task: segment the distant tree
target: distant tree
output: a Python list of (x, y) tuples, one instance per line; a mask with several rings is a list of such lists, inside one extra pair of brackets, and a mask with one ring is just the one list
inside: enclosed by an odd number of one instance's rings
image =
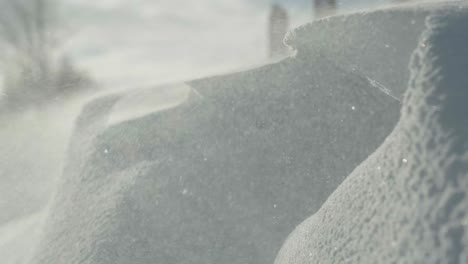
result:
[(92, 78), (87, 74), (83, 71), (78, 70), (74, 65), (69, 57), (65, 56), (60, 58), (58, 70), (56, 74), (55, 83), (56, 88), (57, 86), (57, 91), (60, 96), (68, 96), (73, 94), (77, 91), (84, 91), (94, 87), (94, 82)]
[[(3, 51), (2, 56), (4, 101), (10, 108), (15, 108), (41, 104), (61, 96), (64, 91), (71, 92), (73, 84), (64, 85), (64, 81), (72, 79), (76, 85), (78, 80), (85, 79), (90, 80), (72, 66), (70, 61), (61, 57), (58, 53), (58, 40), (57, 36), (58, 16), (58, 0), (0, 0), (0, 44)], [(76, 87), (77, 89), (85, 83), (80, 83)]]

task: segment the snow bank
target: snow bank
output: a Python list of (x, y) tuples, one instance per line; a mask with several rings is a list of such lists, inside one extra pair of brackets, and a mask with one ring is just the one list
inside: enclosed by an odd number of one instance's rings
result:
[[(69, 161), (58, 189), (34, 263), (240, 263), (272, 263), (284, 239), (298, 223), (318, 210), (328, 196), (352, 170), (380, 145), (398, 121), (400, 108), (399, 95), (408, 79), (406, 71), (410, 52), (417, 44), (417, 37), (423, 29), (422, 20), (435, 9), (453, 9), (453, 5), (436, 5), (422, 8), (393, 9), (333, 18), (317, 22), (321, 25), (335, 25), (328, 28), (309, 26), (299, 29), (290, 43), (299, 50), (296, 57), (250, 71), (215, 77), (191, 82), (188, 96), (176, 106), (154, 113), (139, 107), (136, 115), (127, 112), (121, 119), (115, 112), (120, 101), (128, 110), (135, 101), (123, 94), (102, 98), (90, 103), (81, 116), (70, 148)], [(341, 33), (342, 28), (356, 33), (350, 41), (329, 37)], [(368, 38), (362, 27), (372, 28), (374, 38)], [(383, 43), (389, 44), (394, 52), (381, 53), (388, 48)], [(314, 39), (326, 31), (327, 37)], [(392, 67), (382, 67), (383, 61)], [(373, 55), (379, 63), (372, 63)]]
[(468, 263), (468, 237), (466, 232), (468, 207), (468, 106), (468, 30), (468, 8), (465, 3), (456, 10), (439, 12), (427, 20), (427, 27), (412, 58), (411, 69), (412, 77), (404, 102), (401, 119), (396, 128), (379, 149), (355, 170), (331, 196), (318, 212), (298, 227), (288, 239), (276, 260), (276, 264), (329, 263)]

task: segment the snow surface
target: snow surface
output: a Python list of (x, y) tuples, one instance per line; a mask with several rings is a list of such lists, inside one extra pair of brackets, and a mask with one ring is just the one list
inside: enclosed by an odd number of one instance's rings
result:
[(402, 109), (402, 116), (396, 128), (379, 149), (355, 170), (331, 196), (319, 211), (298, 227), (288, 239), (276, 260), (275, 264), (337, 263), (468, 263), (468, 237), (466, 232), (468, 223), (468, 117), (468, 76), (468, 8), (465, 3), (456, 10), (438, 12), (426, 20), (427, 28), (420, 38), (419, 45), (413, 54), (410, 68), (412, 76)]
[[(321, 204), (343, 179), (382, 142), (397, 122), (400, 104), (369, 81), (367, 77), (353, 72), (327, 59), (303, 59), (300, 52), (297, 57), (251, 71), (201, 80), (192, 82), (189, 98), (177, 107), (144, 117), (108, 127), (103, 124), (117, 101), (126, 101), (127, 95), (102, 98), (88, 106), (81, 118), (71, 149), (72, 153), (50, 217), (46, 233), (37, 257), (40, 263), (59, 263), (71, 260), (88, 263), (146, 263), (154, 261), (165, 263), (272, 263), (284, 238), (301, 221), (319, 208)], [(316, 34), (314, 29), (306, 34)]]
[[(341, 182), (383, 142), (399, 120), (402, 95), (409, 80), (408, 66), (410, 55), (416, 47), (427, 16), (437, 10), (450, 13), (458, 9), (458, 1), (451, 4), (429, 4), (388, 9), (329, 18), (300, 28), (290, 35), (287, 42), (297, 51), (296, 56), (274, 64), (243, 72), (203, 79), (183, 84), (105, 96), (88, 103), (78, 119), (70, 144), (65, 168), (50, 206), (45, 212), (46, 218), (43, 226), (40, 217), (26, 222), (25, 229), (40, 235), (39, 244), (28, 264), (179, 263), (272, 263), (285, 238), (302, 221), (317, 211)], [(277, 259), (278, 263), (289, 263), (309, 245), (293, 238), (302, 234), (300, 230), (287, 243)], [(326, 220), (321, 238), (333, 244), (334, 229), (341, 230), (347, 223)], [(360, 206), (343, 197), (348, 207), (336, 207), (343, 219), (354, 220), (374, 211), (362, 210), (351, 219), (351, 208)], [(10, 249), (27, 245), (25, 233), (18, 231), (18, 237), (5, 244)], [(382, 156), (377, 165), (382, 173), (389, 173), (393, 157)], [(172, 101), (159, 100), (155, 93), (175, 86), (180, 94), (166, 94)], [(413, 155), (398, 157), (407, 167), (415, 162)], [(336, 241), (359, 238), (360, 233), (338, 236)], [(362, 205), (380, 206), (379, 200), (363, 199)], [(361, 191), (371, 195), (377, 190), (361, 187)], [(334, 261), (334, 257), (330, 255), (322, 261)], [(390, 203), (387, 210), (398, 210)], [(331, 206), (333, 198), (322, 207)], [(320, 217), (325, 208), (315, 214)], [(428, 199), (429, 206), (436, 205)]]
[[(71, 260), (77, 263), (146, 263), (153, 261), (165, 263), (243, 263), (272, 262), (284, 238), (302, 219), (316, 211), (325, 199), (351, 170), (376, 148), (397, 122), (399, 103), (373, 86), (363, 77), (350, 75), (331, 65), (297, 75), (298, 68), (314, 66), (301, 64), (292, 59), (285, 62), (249, 72), (194, 82), (188, 99), (177, 107), (138, 119), (107, 127), (107, 117), (117, 102), (124, 99), (117, 96), (106, 97), (92, 103), (82, 114), (70, 151), (70, 157), (49, 218), (37, 258), (39, 263), (62, 263)], [(318, 78), (331, 70), (335, 71), (333, 76)], [(343, 144), (349, 140), (355, 143), (351, 146)], [(333, 179), (329, 175), (343, 175)], [(319, 163), (322, 169), (313, 169)], [(309, 155), (316, 150), (316, 156)]]

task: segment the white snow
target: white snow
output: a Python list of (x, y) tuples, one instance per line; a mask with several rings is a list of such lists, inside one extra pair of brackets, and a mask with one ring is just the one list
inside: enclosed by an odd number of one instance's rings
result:
[(153, 88), (134, 89), (127, 93), (125, 97), (120, 100), (114, 105), (108, 120), (108, 125), (111, 125), (138, 118), (151, 113), (174, 107), (187, 99), (191, 91), (190, 87), (184, 84), (178, 84), (176, 85), (160, 85), (157, 89)]
[[(14, 243), (1, 243), (0, 251), (12, 248), (27, 255), (25, 264), (51, 264), (74, 263), (96, 264), (197, 263), (273, 263), (286, 237), (303, 219), (315, 214), (291, 234), (275, 261), (279, 264), (300, 263), (379, 263), (385, 262), (432, 263), (465, 263), (466, 258), (464, 233), (467, 183), (465, 174), (467, 122), (458, 123), (466, 109), (465, 63), (460, 58), (467, 57), (466, 33), (455, 25), (466, 25), (466, 7), (461, 1), (448, 4), (424, 4), (357, 13), (324, 19), (301, 27), (290, 34), (286, 42), (297, 51), (295, 56), (273, 64), (242, 72), (201, 79), (186, 83), (105, 95), (88, 103), (77, 120), (67, 153), (65, 167), (50, 205), (45, 212), (45, 222), (35, 219), (0, 234), (8, 234)], [(24, 242), (28, 233), (41, 234), (37, 248)], [(411, 77), (407, 66), (414, 51)], [(426, 18), (433, 13), (439, 13), (425, 25)]]
[[(466, 226), (468, 207), (468, 120), (466, 114), (468, 110), (468, 78), (466, 73), (468, 69), (468, 9), (466, 4), (460, 4), (459, 8), (436, 12), (426, 22), (426, 29), (420, 39), (426, 45), (419, 45), (412, 57), (411, 68), (412, 77), (403, 104), (401, 120), (386, 142), (371, 156), (357, 168), (331, 196), (319, 211), (298, 227), (288, 239), (277, 257), (276, 264), (341, 263), (468, 263), (468, 243)], [(376, 164), (381, 164), (381, 171), (375, 171)]]

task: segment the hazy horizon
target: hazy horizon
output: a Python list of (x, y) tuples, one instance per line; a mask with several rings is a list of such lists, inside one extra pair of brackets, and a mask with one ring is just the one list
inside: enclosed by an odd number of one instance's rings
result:
[[(206, 0), (193, 3), (182, 1), (173, 1), (162, 3), (145, 0), (131, 2), (116, 0), (93, 2), (81, 0), (66, 0), (63, 8), (65, 21), (71, 33), (64, 47), (78, 65), (90, 72), (106, 86), (137, 86), (179, 81), (232, 71), (267, 62), (267, 21), (270, 3), (277, 2), (284, 6), (291, 15), (291, 29), (312, 20), (312, 1), (301, 0), (287, 1), (248, 0), (232, 1)], [(339, 8), (348, 9), (354, 6), (361, 7), (372, 2), (360, 0), (353, 3), (340, 1)], [(373, 5), (389, 1), (372, 1)]]

